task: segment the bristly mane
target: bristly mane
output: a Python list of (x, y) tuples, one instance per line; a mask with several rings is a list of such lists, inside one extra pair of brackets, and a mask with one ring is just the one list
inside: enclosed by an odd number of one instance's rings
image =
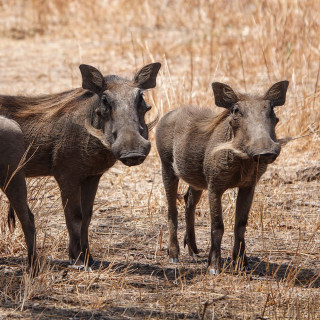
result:
[(13, 115), (17, 118), (35, 118), (39, 117), (44, 118), (53, 118), (68, 112), (77, 107), (80, 101), (86, 100), (93, 96), (92, 92), (80, 88), (60, 93), (33, 97), (19, 96), (12, 96), (0, 95), (0, 110), (2, 109), (7, 115)]
[(185, 107), (187, 112), (191, 115), (192, 123), (190, 123), (191, 127), (195, 128), (197, 131), (203, 134), (210, 134), (217, 126), (219, 124), (225, 119), (226, 119), (229, 114), (229, 110), (225, 110), (217, 115), (212, 109), (201, 107), (193, 108), (195, 107)]
[[(200, 133), (205, 134), (209, 134), (213, 132), (215, 128), (229, 116), (230, 111), (226, 109), (217, 115), (212, 109), (206, 108), (201, 107), (193, 108), (186, 107), (187, 112), (192, 115), (193, 121), (192, 126), (196, 128)], [(241, 93), (237, 92), (236, 94), (240, 102), (241, 101), (253, 99), (259, 98), (255, 95), (250, 95), (245, 93)]]

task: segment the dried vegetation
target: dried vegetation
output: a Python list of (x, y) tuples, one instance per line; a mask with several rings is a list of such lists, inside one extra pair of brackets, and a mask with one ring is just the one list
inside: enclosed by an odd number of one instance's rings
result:
[[(209, 247), (209, 217), (207, 200), (204, 195), (197, 210), (196, 229), (198, 247), (202, 249), (199, 257), (194, 261), (183, 247), (179, 264), (169, 264), (166, 252), (167, 231), (165, 198), (161, 180), (159, 160), (154, 147), (148, 159), (139, 167), (129, 168), (119, 164), (103, 176), (95, 203), (93, 220), (90, 228), (91, 250), (98, 262), (91, 272), (81, 272), (67, 268), (67, 235), (58, 188), (52, 178), (28, 179), (29, 203), (36, 217), (39, 255), (43, 258), (42, 273), (33, 280), (26, 272), (26, 251), (20, 225), (12, 234), (8, 229), (6, 219), (7, 201), (4, 195), (0, 194), (0, 318), (23, 319), (192, 319), (320, 319), (320, 196), (319, 192), (320, 142), (319, 130), (320, 110), (320, 44), (319, 3), (315, 0), (243, 1), (213, 0), (119, 1), (3, 0), (0, 4), (0, 88), (2, 94), (36, 94), (63, 91), (80, 85), (79, 63), (96, 65), (106, 74), (133, 75), (135, 69), (151, 61), (162, 62), (157, 88), (147, 98), (162, 114), (182, 104), (193, 104), (214, 107), (211, 81), (225, 82), (242, 91), (265, 90), (275, 81), (286, 79), (290, 81), (286, 105), (277, 110), (279, 118), (278, 136), (282, 138), (312, 134), (288, 143), (275, 164), (271, 165), (258, 187), (247, 230), (248, 254), (252, 271), (240, 274), (230, 267), (236, 190), (230, 190), (223, 197), (225, 229), (222, 248), (225, 265), (224, 273), (214, 277), (207, 274), (206, 259)], [(184, 230), (183, 197), (179, 201), (180, 218), (179, 235), (182, 244)], [(187, 187), (182, 183), (178, 190), (182, 196)]]

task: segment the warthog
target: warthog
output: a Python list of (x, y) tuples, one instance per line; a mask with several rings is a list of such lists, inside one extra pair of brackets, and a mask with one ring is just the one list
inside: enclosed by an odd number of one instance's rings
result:
[[(100, 178), (104, 172), (114, 165), (118, 159), (128, 166), (138, 165), (142, 163), (150, 151), (150, 143), (148, 139), (148, 126), (144, 119), (146, 112), (152, 108), (145, 101), (143, 97), (143, 91), (156, 86), (156, 79), (161, 63), (153, 63), (145, 66), (130, 80), (111, 75), (105, 77), (94, 67), (87, 65), (79, 65), (82, 76), (82, 87), (63, 93), (37, 97), (7, 96), (0, 96), (0, 114), (17, 122), (20, 126), (24, 136), (25, 145), (30, 148), (29, 152), (30, 158), (23, 167), (23, 171), (26, 177), (47, 176), (54, 176), (60, 188), (66, 221), (69, 234), (69, 258), (71, 263), (91, 265), (93, 261), (89, 251), (88, 230), (92, 214), (93, 203)], [(31, 224), (23, 230), (28, 238), (35, 233)], [(29, 253), (35, 251), (30, 242)], [(25, 202), (25, 196), (20, 201)]]
[(221, 242), (224, 230), (221, 201), (222, 194), (228, 189), (238, 187), (234, 233), (235, 237), (233, 252), (233, 259), (240, 257), (244, 267), (248, 264), (245, 252), (245, 242), (244, 237), (248, 216), (257, 182), (267, 168), (278, 156), (281, 148), (276, 138), (275, 129), (278, 119), (274, 112), (274, 108), (285, 103), (288, 81), (282, 81), (275, 84), (262, 96), (253, 96), (245, 94), (236, 94), (228, 85), (216, 82), (212, 84), (216, 105), (227, 109), (218, 116), (208, 108), (183, 107), (170, 112), (161, 119), (158, 125), (156, 135), (156, 142), (162, 165), (162, 174), (168, 205), (169, 241), (168, 252), (171, 263), (178, 261), (179, 249), (177, 234), (178, 223), (176, 201), (178, 182), (180, 178), (190, 185), (185, 197), (186, 232), (183, 245), (188, 245), (189, 254), (198, 254), (195, 238), (194, 223), (196, 206), (204, 189), (208, 189), (211, 221), (211, 245), (208, 262), (211, 275), (221, 272)]
[(8, 198), (11, 206), (10, 209), (12, 215), (12, 208), (15, 210), (22, 225), (22, 228), (24, 233), (28, 251), (29, 265), (32, 265), (35, 257), (35, 231), (34, 218), (27, 204), (27, 191), (24, 173), (21, 169), (25, 154), (24, 138), (20, 126), (13, 120), (0, 116), (0, 187)]

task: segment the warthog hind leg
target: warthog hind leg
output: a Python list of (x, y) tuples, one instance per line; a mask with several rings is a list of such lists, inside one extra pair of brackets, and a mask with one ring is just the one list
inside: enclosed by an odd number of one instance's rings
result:
[(16, 212), (18, 218), (21, 223), (27, 245), (29, 266), (33, 268), (33, 274), (36, 274), (38, 266), (37, 264), (36, 247), (36, 231), (34, 221), (34, 217), (29, 208), (27, 202), (27, 191), (25, 179), (23, 171), (18, 171), (13, 177), (10, 182), (4, 190), (5, 193), (8, 198), (13, 210)]

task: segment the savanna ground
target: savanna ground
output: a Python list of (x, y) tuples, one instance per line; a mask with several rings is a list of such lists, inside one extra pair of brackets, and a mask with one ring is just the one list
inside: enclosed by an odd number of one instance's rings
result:
[[(251, 271), (238, 273), (230, 269), (236, 190), (229, 190), (223, 197), (225, 232), (222, 246), (225, 268), (219, 276), (207, 275), (206, 263), (209, 247), (209, 211), (205, 193), (197, 208), (196, 231), (198, 247), (202, 249), (197, 259), (190, 258), (182, 243), (184, 234), (183, 199), (179, 196), (179, 235), (181, 250), (180, 263), (169, 264), (166, 249), (167, 243), (166, 202), (161, 179), (160, 162), (155, 148), (153, 131), (151, 137), (153, 148), (147, 160), (140, 166), (131, 168), (118, 164), (103, 176), (96, 198), (90, 232), (91, 251), (97, 262), (91, 273), (68, 268), (67, 244), (68, 238), (58, 187), (52, 178), (28, 179), (28, 200), (36, 219), (38, 251), (44, 260), (41, 274), (33, 280), (26, 271), (26, 250), (20, 224), (11, 234), (6, 221), (8, 204), (5, 196), (0, 194), (0, 318), (17, 319), (294, 319), (320, 319), (320, 181), (320, 138), (319, 134), (320, 98), (320, 6), (317, 0), (241, 1), (168, 0), (92, 1), (1, 0), (0, 8), (0, 94), (25, 94), (30, 95), (59, 92), (80, 86), (81, 80), (78, 65), (82, 63), (95, 65), (105, 74), (113, 73), (131, 77), (138, 68), (149, 62), (160, 61), (162, 65), (156, 88), (146, 95), (153, 108), (150, 119), (156, 115), (156, 108), (162, 114), (183, 104), (193, 104), (215, 108), (210, 84), (214, 81), (226, 82), (236, 89), (249, 92), (266, 90), (272, 83), (285, 79), (290, 81), (286, 104), (276, 110), (280, 121), (277, 128), (278, 138), (311, 135), (289, 142), (261, 180), (256, 192), (246, 234)], [(178, 192), (182, 195), (186, 190), (186, 185), (181, 184)]]

